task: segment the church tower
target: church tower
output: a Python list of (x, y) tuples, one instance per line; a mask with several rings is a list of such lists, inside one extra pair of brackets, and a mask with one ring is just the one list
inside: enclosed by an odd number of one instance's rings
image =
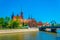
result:
[(14, 12), (12, 12), (12, 14), (11, 18), (13, 19), (14, 15)]
[(23, 20), (23, 12), (21, 10), (21, 15), (20, 15), (22, 18)]
[(23, 20), (23, 12), (21, 8), (21, 11), (20, 16)]

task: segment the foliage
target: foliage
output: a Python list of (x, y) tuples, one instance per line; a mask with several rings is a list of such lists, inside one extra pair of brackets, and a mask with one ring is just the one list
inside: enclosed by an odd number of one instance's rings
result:
[(53, 20), (50, 22), (53, 27), (56, 23), (56, 22), (57, 21)]
[(9, 25), (8, 27), (10, 19), (9, 17), (6, 17), (4, 20), (3, 28), (9, 28)]
[(4, 18), (0, 18), (0, 27), (1, 29), (4, 23)]
[(16, 21), (14, 21), (12, 25), (12, 28), (18, 28), (19, 27), (19, 23)]

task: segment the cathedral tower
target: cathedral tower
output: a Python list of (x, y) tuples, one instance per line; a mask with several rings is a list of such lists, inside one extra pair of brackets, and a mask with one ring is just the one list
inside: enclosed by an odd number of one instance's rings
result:
[(12, 14), (11, 18), (13, 19), (14, 15), (14, 12), (12, 12)]
[(20, 16), (23, 20), (23, 12), (21, 8), (21, 11)]

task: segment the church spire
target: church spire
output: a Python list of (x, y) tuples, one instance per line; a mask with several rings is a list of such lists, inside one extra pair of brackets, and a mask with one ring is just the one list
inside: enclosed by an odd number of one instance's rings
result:
[(14, 15), (14, 12), (12, 12), (12, 14), (11, 18), (13, 19)]
[(19, 16), (18, 13), (17, 16)]
[(28, 18), (29, 20), (30, 18), (30, 14)]
[(23, 20), (23, 12), (21, 7), (21, 15), (20, 15), (22, 18)]
[(28, 19), (33, 19), (31, 14), (29, 14)]
[(33, 19), (32, 16), (31, 14), (31, 19)]

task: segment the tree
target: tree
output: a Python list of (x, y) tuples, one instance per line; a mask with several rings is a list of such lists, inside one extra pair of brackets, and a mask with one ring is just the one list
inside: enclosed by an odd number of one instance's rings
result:
[(53, 27), (56, 23), (57, 22), (53, 20), (50, 22)]
[(19, 27), (19, 23), (15, 21), (13, 23), (13, 28), (15, 28)]
[(0, 28), (2, 28), (4, 23), (4, 18), (0, 18)]
[(28, 24), (26, 22), (24, 25), (24, 28), (28, 28)]
[(6, 17), (4, 21), (4, 25), (3, 23), (4, 28), (9, 28), (9, 25), (10, 17)]
[(6, 17), (5, 19), (5, 23), (6, 21), (8, 23), (10, 19), (10, 17)]
[(11, 21), (10, 19), (8, 24), (10, 25), (8, 25), (10, 29), (11, 27), (12, 29), (13, 22), (12, 18)]

